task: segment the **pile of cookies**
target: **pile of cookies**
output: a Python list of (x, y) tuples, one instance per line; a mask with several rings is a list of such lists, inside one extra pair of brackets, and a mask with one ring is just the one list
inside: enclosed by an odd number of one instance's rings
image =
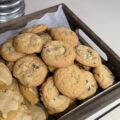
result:
[[(62, 27), (50, 28), (45, 24), (41, 24), (24, 30), (17, 36), (11, 38), (1, 45), (0, 52), (1, 57), (0, 62), (0, 120), (46, 120), (48, 115), (51, 114), (51, 115), (56, 114), (62, 112), (68, 108), (76, 99), (81, 100), (85, 100), (90, 97), (94, 95), (99, 87), (106, 89), (114, 83), (114, 77), (112, 73), (107, 66), (103, 65), (101, 58), (97, 52), (91, 48), (80, 43), (78, 38), (75, 32), (68, 28)], [(41, 106), (36, 106), (41, 100)]]

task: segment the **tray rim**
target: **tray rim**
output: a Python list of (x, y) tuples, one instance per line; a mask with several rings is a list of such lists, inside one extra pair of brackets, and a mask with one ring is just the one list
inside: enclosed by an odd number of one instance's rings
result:
[[(106, 48), (105, 51), (111, 51), (111, 55), (115, 55), (114, 56), (116, 60), (116, 64), (118, 64), (119, 63), (120, 65), (120, 57), (109, 47), (107, 47), (109, 46), (105, 44), (107, 43), (102, 42), (104, 41), (100, 39), (86, 24), (81, 20), (63, 3), (56, 5), (42, 10), (29, 14), (13, 20), (6, 23), (0, 24), (0, 33), (3, 28), (7, 30), (8, 30), (7, 28), (13, 25), (19, 23), (17, 22), (21, 22), (21, 21), (26, 19), (27, 22), (35, 18), (33, 17), (36, 16), (38, 13), (39, 17), (39, 18), (43, 16), (46, 12), (51, 11), (49, 12), (53, 11), (53, 13), (55, 9), (56, 11), (59, 5), (62, 5), (63, 9), (64, 10), (65, 10), (70, 14), (72, 14), (73, 18), (77, 20), (75, 21), (79, 22), (77, 23), (83, 26), (82, 27), (85, 29), (82, 31), (89, 33), (89, 37), (96, 40), (96, 44), (99, 42), (97, 41), (101, 41), (100, 46), (103, 45), (104, 45), (104, 48)], [(112, 94), (112, 92), (116, 95), (116, 93), (118, 97), (118, 93), (114, 92), (116, 90), (119, 91), (116, 89), (120, 89), (120, 83), (119, 81), (116, 85), (115, 83), (115, 86), (110, 88), (111, 89), (105, 90), (108, 92), (103, 93), (105, 94), (99, 95), (101, 96), (103, 95), (102, 100), (104, 96), (105, 99), (105, 95), (109, 95), (107, 96), (111, 97), (109, 96), (113, 97), (109, 94), (110, 90)], [(83, 110), (84, 108), (84, 111), (86, 110), (84, 106), (86, 105), (83, 105), (79, 106), (81, 105), (77, 106), (77, 108), (73, 109), (72, 112), (82, 108)], [(84, 118), (89, 115), (86, 115), (85, 113), (82, 115), (81, 113), (80, 119), (83, 118)], [(67, 119), (66, 120), (69, 119), (67, 120), (72, 120), (74, 118), (75, 120), (74, 115), (70, 115), (72, 116), (72, 119), (67, 116)], [(92, 101), (89, 101), (89, 106), (88, 104), (85, 106), (90, 107), (91, 107), (92, 103), (93, 105)], [(62, 120), (64, 119), (65, 120), (66, 113), (65, 115), (62, 115), (64, 116), (59, 119)], [(93, 100), (95, 100), (99, 98), (100, 101), (101, 97), (100, 99), (98, 94), (98, 97), (96, 99)], [(81, 109), (79, 112), (82, 113)], [(114, 91), (112, 91), (113, 89)], [(116, 97), (115, 98), (116, 100)]]

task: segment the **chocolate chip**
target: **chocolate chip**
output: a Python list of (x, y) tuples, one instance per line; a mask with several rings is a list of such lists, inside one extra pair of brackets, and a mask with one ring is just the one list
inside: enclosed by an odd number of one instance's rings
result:
[(89, 87), (88, 90), (89, 91), (92, 89)]
[(86, 80), (86, 84), (87, 83), (90, 81)]
[(7, 89), (5, 89), (4, 91), (6, 94), (7, 90)]
[(39, 69), (39, 66), (35, 64), (34, 64), (31, 66), (35, 69)]
[(89, 55), (92, 55), (92, 51), (87, 51), (91, 54)]
[(57, 98), (53, 98), (54, 102), (56, 99)]
[(97, 73), (96, 74), (99, 78), (100, 75)]
[(76, 83), (79, 83), (79, 80), (77, 80)]

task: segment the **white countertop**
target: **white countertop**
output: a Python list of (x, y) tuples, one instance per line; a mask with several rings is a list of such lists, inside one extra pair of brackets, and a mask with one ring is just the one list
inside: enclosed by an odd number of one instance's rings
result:
[(64, 3), (79, 17), (103, 40), (120, 56), (120, 19), (120, 0), (25, 0), (26, 4), (26, 14), (34, 12), (51, 6), (55, 5), (59, 3)]
[[(59, 3), (64, 3), (79, 17), (104, 41), (106, 43), (120, 56), (120, 0), (25, 0), (26, 4), (26, 14), (27, 14), (46, 8), (55, 5)], [(108, 116), (106, 117), (108, 118), (103, 120), (110, 120), (116, 115), (112, 113), (112, 117)]]

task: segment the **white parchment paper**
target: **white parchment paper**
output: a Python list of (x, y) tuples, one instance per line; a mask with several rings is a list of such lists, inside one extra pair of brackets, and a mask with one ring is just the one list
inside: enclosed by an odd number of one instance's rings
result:
[[(36, 19), (29, 22), (28, 23), (25, 27), (26, 28), (31, 27), (35, 25), (42, 24), (48, 24), (49, 27), (53, 27), (62, 26), (69, 27), (69, 25), (66, 17), (62, 9), (62, 6), (59, 6), (57, 11), (55, 12), (50, 13), (46, 13), (41, 19)], [(8, 38), (16, 36), (18, 34), (20, 34), (18, 33), (24, 29), (25, 28), (20, 28), (22, 29), (8, 31), (4, 33), (0, 34), (0, 44), (1, 44), (7, 40)]]

